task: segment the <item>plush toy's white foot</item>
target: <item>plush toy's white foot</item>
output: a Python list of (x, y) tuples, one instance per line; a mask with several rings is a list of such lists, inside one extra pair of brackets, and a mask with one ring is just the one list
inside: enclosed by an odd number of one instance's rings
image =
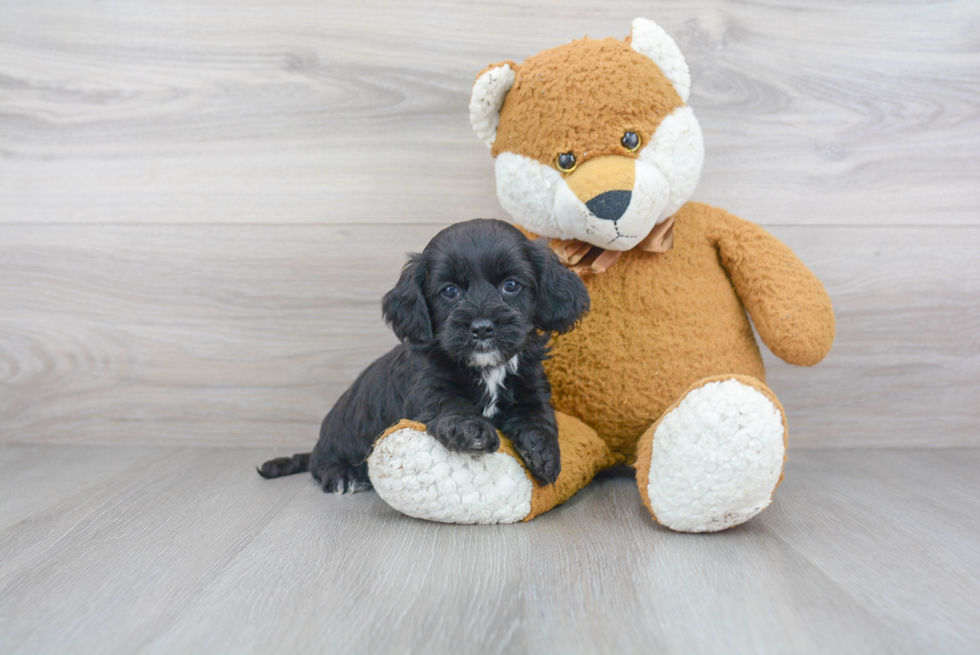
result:
[(385, 433), (375, 444), (368, 461), (369, 476), (372, 484), (382, 499), (395, 509), (409, 516), (440, 522), (469, 524), (514, 523), (530, 515), (533, 485), (522, 463), (514, 456), (504, 451), (477, 456), (449, 451), (424, 430), (422, 425), (404, 421)]
[(687, 532), (717, 531), (746, 522), (767, 507), (780, 480), (785, 457), (787, 432), (782, 408), (770, 390), (754, 378), (739, 376), (705, 380), (690, 390), (644, 435), (638, 450), (638, 483), (645, 503), (658, 522), (673, 530)]

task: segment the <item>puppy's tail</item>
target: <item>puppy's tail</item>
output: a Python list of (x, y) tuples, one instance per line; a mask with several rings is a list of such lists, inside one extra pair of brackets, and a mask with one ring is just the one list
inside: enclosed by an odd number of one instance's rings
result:
[(265, 462), (261, 467), (257, 468), (259, 475), (267, 479), (271, 479), (302, 472), (309, 472), (309, 466), (311, 453), (299, 453), (289, 457), (283, 457), (270, 460)]

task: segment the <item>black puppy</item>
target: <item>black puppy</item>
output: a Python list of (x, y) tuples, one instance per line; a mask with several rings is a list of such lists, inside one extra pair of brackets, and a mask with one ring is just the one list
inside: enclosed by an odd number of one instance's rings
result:
[(499, 220), (477, 219), (452, 225), (438, 233), (420, 254), (411, 254), (397, 284), (382, 300), (384, 318), (403, 343), (370, 365), (341, 397), (325, 417), (314, 452), (269, 460), (258, 471), (263, 477), (272, 478), (310, 470), (324, 491), (342, 493), (370, 487), (365, 460), (376, 437), (398, 420), (406, 417), (426, 424), (428, 432), (450, 450), (472, 453), (492, 453), (499, 447), (498, 428), (511, 439), (532, 475), (546, 485), (556, 481), (560, 468), (556, 421), (550, 402), (551, 391), (543, 367), (550, 333), (568, 331), (590, 306), (587, 291), (578, 276), (564, 267), (543, 242), (532, 242), (513, 226)]

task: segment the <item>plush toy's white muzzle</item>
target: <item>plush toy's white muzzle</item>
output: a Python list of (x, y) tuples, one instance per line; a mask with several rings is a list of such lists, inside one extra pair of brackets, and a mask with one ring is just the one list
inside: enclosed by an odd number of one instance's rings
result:
[[(628, 207), (615, 219), (598, 215), (572, 189), (564, 177), (556, 169), (515, 153), (503, 152), (494, 160), (498, 197), (503, 208), (523, 227), (542, 236), (563, 239), (577, 239), (610, 250), (629, 250), (643, 240), (655, 226), (673, 214), (691, 197), (699, 179), (704, 157), (703, 137), (699, 125), (690, 108), (685, 106), (677, 109), (664, 119), (634, 162), (633, 180)], [(601, 186), (601, 180), (592, 180), (592, 186)]]
[[(634, 181), (631, 190), (616, 189), (599, 192), (594, 197), (585, 199), (579, 197), (564, 179), (559, 184), (555, 195), (554, 208), (555, 221), (564, 233), (576, 239), (594, 244), (609, 250), (629, 250), (636, 246), (651, 230), (666, 208), (670, 195), (667, 180), (656, 167), (639, 160), (622, 158), (633, 170)], [(613, 196), (612, 200), (602, 201), (608, 196)]]

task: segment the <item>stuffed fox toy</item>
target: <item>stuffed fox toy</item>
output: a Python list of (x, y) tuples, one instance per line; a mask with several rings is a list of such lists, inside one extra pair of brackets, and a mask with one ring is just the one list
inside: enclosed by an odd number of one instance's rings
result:
[(509, 61), (490, 66), (475, 79), (470, 105), (471, 123), (492, 154), (500, 204), (529, 235), (547, 237), (563, 262), (584, 277), (593, 308), (574, 331), (556, 338), (547, 367), (559, 423), (562, 470), (556, 483), (543, 487), (533, 480), (505, 438), (499, 452), (477, 458), (444, 450), (419, 424), (404, 421), (390, 428), (376, 443), (368, 462), (371, 481), (386, 503), (411, 516), (446, 522), (487, 523), (528, 520), (566, 501), (603, 469), (620, 464), (634, 466), (641, 500), (657, 522), (676, 531), (718, 531), (747, 521), (768, 506), (783, 474), (788, 432), (784, 410), (765, 382), (765, 371), (749, 318), (771, 352), (793, 365), (810, 366), (822, 360), (831, 348), (836, 327), (831, 302), (821, 283), (785, 245), (756, 225), (717, 208), (691, 201), (705, 156), (701, 130), (687, 101), (691, 84), (689, 70), (675, 42), (653, 21), (636, 19), (626, 40), (585, 38), (532, 56), (519, 65)]

